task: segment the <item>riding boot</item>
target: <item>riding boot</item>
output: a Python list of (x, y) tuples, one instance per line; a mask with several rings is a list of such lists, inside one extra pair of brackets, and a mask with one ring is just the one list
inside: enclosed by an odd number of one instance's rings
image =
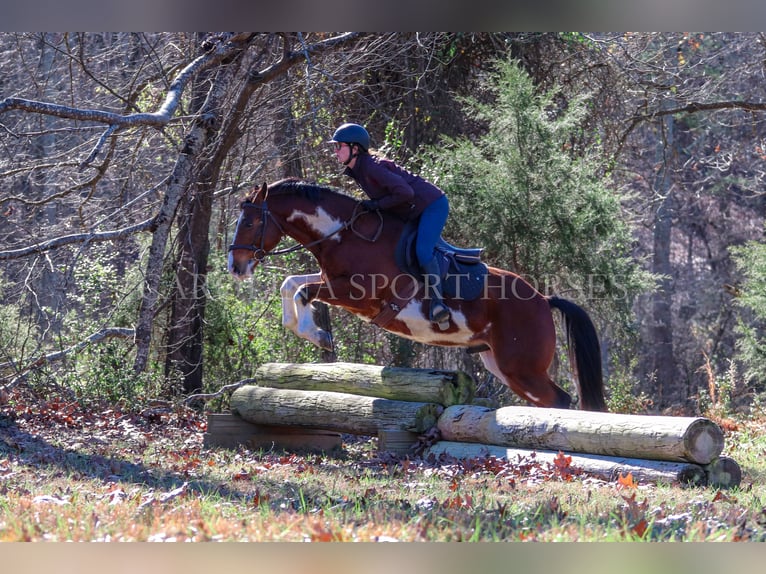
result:
[(441, 327), (449, 321), (451, 314), (449, 310), (442, 300), (441, 275), (439, 265), (437, 260), (434, 258), (425, 265), (421, 266), (421, 271), (424, 275), (424, 279), (426, 287), (426, 297), (430, 299), (430, 320)]

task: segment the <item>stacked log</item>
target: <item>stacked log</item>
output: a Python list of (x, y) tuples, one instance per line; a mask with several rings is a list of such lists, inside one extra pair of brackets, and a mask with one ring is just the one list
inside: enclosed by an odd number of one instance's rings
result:
[(243, 386), (233, 392), (231, 399), (231, 410), (247, 421), (257, 424), (284, 425), (321, 429), (353, 434), (376, 435), (379, 428), (395, 428), (417, 433), (425, 432), (436, 424), (443, 407), (435, 403), (392, 400), (331, 391), (311, 391), (251, 386)]
[(708, 464), (721, 454), (724, 444), (724, 437), (720, 427), (710, 420), (702, 417), (675, 417), (625, 414), (530, 407), (505, 407), (494, 410), (470, 405), (457, 405), (446, 408), (436, 425), (445, 440), (470, 442), (527, 448), (535, 448), (627, 457)]
[[(686, 462), (673, 462), (661, 460), (652, 460), (613, 456), (605, 456), (582, 453), (566, 453), (570, 459), (569, 466), (606, 481), (615, 481), (621, 477), (631, 476), (636, 482), (665, 482), (669, 484), (681, 484), (695, 486), (708, 485), (708, 479), (704, 468), (697, 464)], [(461, 459), (492, 457), (519, 462), (535, 462), (553, 466), (562, 451), (534, 450), (466, 442), (440, 441), (427, 449), (426, 456), (433, 455), (437, 456), (444, 455)]]
[(295, 448), (298, 443), (302, 450), (324, 450), (328, 443), (328, 433), (335, 433), (339, 443), (341, 433), (380, 437), (382, 446), (399, 454), (407, 453), (420, 435), (434, 427), (445, 406), (469, 402), (474, 398), (475, 388), (473, 379), (464, 372), (432, 369), (398, 368), (348, 363), (303, 364), (279, 363), (266, 363), (255, 371), (255, 384), (242, 386), (233, 392), (230, 403), (232, 415), (213, 415), (209, 417), (205, 444), (209, 446), (256, 445), (271, 444), (276, 447)]
[(268, 363), (256, 369), (256, 384), (239, 387), (231, 396), (232, 418), (218, 424), (230, 433), (220, 440), (206, 436), (206, 445), (241, 442), (241, 436), (232, 431), (233, 420), (242, 420), (249, 444), (269, 444), (287, 447), (340, 445), (340, 432), (379, 437), (379, 447), (400, 454), (410, 454), (420, 434), (439, 435), (441, 439), (427, 449), (423, 455), (468, 458), (492, 456), (512, 461), (528, 458), (550, 463), (562, 452), (571, 457), (571, 466), (608, 481), (630, 473), (637, 481), (728, 487), (740, 484), (741, 470), (736, 462), (723, 454), (724, 436), (717, 424), (703, 417), (675, 417), (605, 413), (532, 407), (505, 407), (495, 409), (474, 404), (475, 386), (470, 376), (459, 371), (395, 368), (347, 363), (308, 364)]
[(261, 366), (254, 372), (258, 386), (282, 389), (293, 389), (311, 391), (328, 391), (403, 401), (434, 403), (444, 406), (460, 404), (470, 404), (475, 395), (475, 384), (472, 377), (462, 371), (389, 367), (374, 365), (338, 362), (334, 363), (308, 364), (268, 363)]

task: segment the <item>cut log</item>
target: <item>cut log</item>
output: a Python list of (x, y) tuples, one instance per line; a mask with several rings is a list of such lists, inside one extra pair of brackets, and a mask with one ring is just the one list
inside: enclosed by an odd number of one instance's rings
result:
[(212, 447), (235, 448), (243, 446), (256, 450), (261, 449), (267, 450), (278, 449), (294, 451), (330, 452), (338, 450), (342, 447), (342, 438), (340, 433), (318, 429), (253, 424), (234, 414), (223, 413), (221, 414), (209, 414), (207, 421), (207, 431), (203, 436), (203, 445), (208, 448)]
[(437, 403), (445, 406), (471, 403), (475, 392), (475, 383), (468, 373), (460, 371), (406, 368), (337, 362), (312, 364), (294, 363), (267, 363), (260, 366), (254, 374), (258, 386), (286, 389), (340, 392), (404, 401)]
[(722, 488), (731, 488), (740, 485), (742, 477), (742, 472), (738, 463), (733, 459), (727, 456), (721, 456), (709, 464), (704, 466), (708, 479), (708, 484)]
[[(630, 474), (637, 483), (660, 483), (689, 486), (706, 486), (707, 476), (702, 466), (687, 462), (677, 462), (597, 455), (568, 452), (564, 455), (571, 457), (570, 468), (581, 471), (606, 481), (615, 481), (621, 476), (626, 477)], [(467, 459), (491, 457), (507, 460), (511, 463), (520, 463), (527, 464), (534, 462), (553, 465), (560, 451), (539, 450), (512, 448), (502, 446), (450, 441), (439, 441), (425, 450), (424, 457), (445, 455), (459, 459)]]
[(421, 433), (434, 426), (443, 409), (441, 405), (431, 403), (393, 400), (355, 395), (347, 393), (282, 389), (245, 385), (232, 392), (230, 403), (231, 411), (251, 423), (262, 424), (309, 427), (361, 435), (376, 436), (380, 428), (389, 428)]
[(524, 448), (543, 449), (635, 458), (708, 464), (721, 454), (724, 444), (724, 438), (720, 427), (710, 420), (702, 417), (678, 417), (620, 414), (531, 407), (505, 407), (495, 410), (469, 405), (454, 405), (445, 409), (438, 422), (438, 428), (443, 438), (448, 441), (469, 442)]

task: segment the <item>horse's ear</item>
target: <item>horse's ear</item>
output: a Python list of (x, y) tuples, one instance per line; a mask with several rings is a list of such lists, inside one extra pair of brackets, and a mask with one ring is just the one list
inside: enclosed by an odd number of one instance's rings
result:
[(261, 202), (266, 200), (268, 192), (267, 184), (264, 182), (260, 188), (257, 192), (254, 197), (255, 201)]

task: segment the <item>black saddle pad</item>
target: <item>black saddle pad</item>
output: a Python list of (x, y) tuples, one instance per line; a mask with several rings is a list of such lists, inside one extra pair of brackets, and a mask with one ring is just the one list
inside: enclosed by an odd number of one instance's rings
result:
[[(485, 277), (488, 272), (487, 265), (480, 261), (481, 248), (464, 249), (456, 247), (441, 238), (435, 249), (435, 254), (439, 262), (442, 278), (442, 291), (445, 296), (467, 300), (473, 300), (481, 296), (484, 291)], [(404, 228), (396, 250), (396, 262), (401, 270), (422, 280), (422, 274), (417, 259), (415, 248), (415, 242), (417, 234), (417, 220), (408, 222)]]

